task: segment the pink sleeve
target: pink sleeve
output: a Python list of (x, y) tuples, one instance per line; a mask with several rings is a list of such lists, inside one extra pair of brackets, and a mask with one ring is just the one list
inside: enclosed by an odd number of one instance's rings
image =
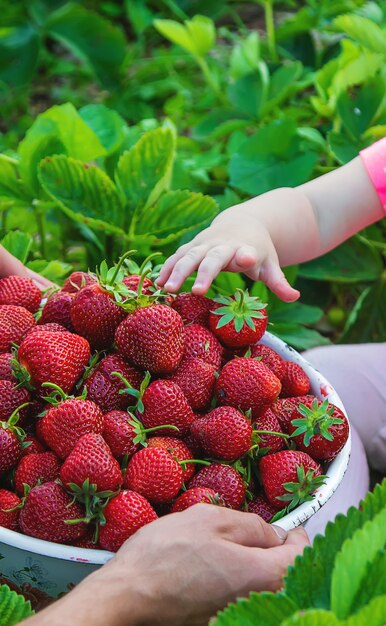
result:
[(386, 211), (386, 137), (385, 137), (360, 152), (361, 157), (371, 180), (384, 208)]

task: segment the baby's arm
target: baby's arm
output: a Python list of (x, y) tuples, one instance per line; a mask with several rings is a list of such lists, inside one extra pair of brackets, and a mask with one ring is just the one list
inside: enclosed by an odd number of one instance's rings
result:
[(172, 292), (179, 289), (182, 283), (195, 269), (199, 271), (192, 291), (197, 294), (205, 294), (213, 280), (221, 270), (242, 272), (254, 280), (261, 280), (284, 301), (294, 301), (300, 294), (288, 284), (280, 267), (298, 263), (320, 256), (368, 225), (382, 218), (384, 210), (361, 157), (357, 157), (346, 165), (328, 174), (296, 188), (280, 188), (230, 208), (217, 216), (210, 226), (181, 248), (165, 262), (157, 283)]

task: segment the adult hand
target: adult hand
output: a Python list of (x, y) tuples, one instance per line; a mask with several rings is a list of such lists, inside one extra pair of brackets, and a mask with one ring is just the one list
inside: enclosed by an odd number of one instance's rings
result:
[(141, 529), (125, 543), (114, 558), (101, 569), (93, 573), (69, 594), (31, 620), (26, 622), (26, 626), (86, 626), (154, 626), (158, 625), (179, 626), (204, 626), (213, 615), (232, 601), (253, 591), (280, 589), (287, 568), (308, 543), (305, 531), (300, 528), (287, 533), (276, 527), (268, 524), (255, 514), (235, 511), (211, 505), (199, 504), (183, 512), (161, 518)]
[(24, 266), (19, 260), (7, 251), (4, 247), (0, 245), (0, 277), (4, 277), (10, 275), (16, 275), (25, 277), (31, 279), (42, 291), (52, 286), (54, 284), (47, 279)]

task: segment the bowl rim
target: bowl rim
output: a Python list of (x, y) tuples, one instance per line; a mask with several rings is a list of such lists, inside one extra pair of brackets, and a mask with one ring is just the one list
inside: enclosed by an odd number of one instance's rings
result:
[[(113, 557), (115, 553), (104, 550), (97, 550), (64, 545), (51, 542), (31, 537), (15, 531), (0, 527), (0, 543), (43, 556), (69, 561), (94, 565), (103, 565)], [(345, 445), (334, 460), (330, 463), (326, 472), (328, 479), (324, 485), (316, 491), (313, 500), (302, 504), (279, 520), (274, 523), (287, 530), (294, 528), (302, 524), (324, 505), (334, 493), (342, 480), (347, 468), (350, 456), (351, 446), (351, 429)], [(325, 377), (300, 354), (281, 339), (266, 331), (259, 343), (269, 346), (275, 350), (288, 361), (294, 361), (303, 367), (311, 381), (311, 390), (319, 398), (327, 398), (347, 415), (340, 397)]]

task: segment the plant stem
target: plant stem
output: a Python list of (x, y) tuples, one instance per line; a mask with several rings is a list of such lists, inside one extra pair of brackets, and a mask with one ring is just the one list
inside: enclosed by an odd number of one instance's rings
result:
[(205, 58), (197, 56), (195, 57), (200, 68), (202, 72), (207, 84), (213, 92), (219, 99), (222, 103), (227, 103), (227, 101), (212, 73), (207, 62)]
[(46, 259), (46, 253), (45, 232), (45, 228), (43, 215), (38, 203), (39, 202), (33, 203), (33, 210), (34, 210), (37, 227), (40, 241), (40, 251), (43, 258)]
[(273, 7), (273, 0), (264, 0), (265, 23), (266, 29), (267, 41), (269, 53), (272, 61), (277, 62), (278, 58), (276, 43), (275, 29)]

